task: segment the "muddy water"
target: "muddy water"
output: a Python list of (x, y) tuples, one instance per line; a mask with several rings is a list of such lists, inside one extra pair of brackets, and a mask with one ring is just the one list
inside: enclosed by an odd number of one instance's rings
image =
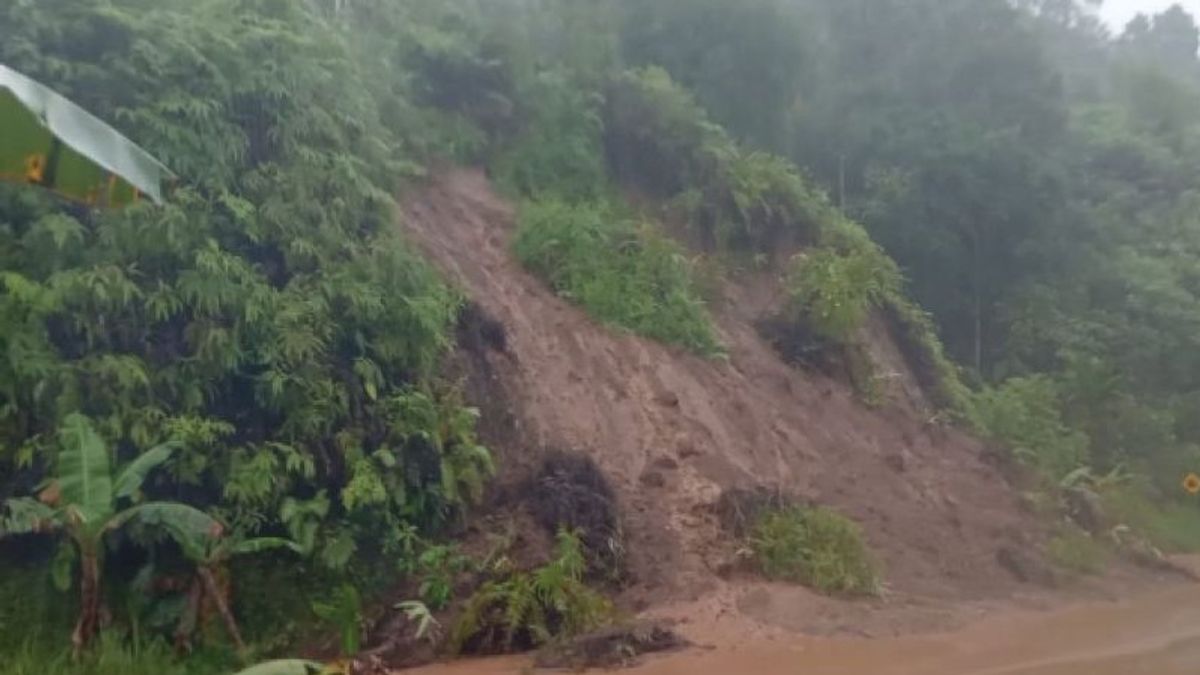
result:
[[(1200, 672), (1200, 585), (1156, 593), (1125, 602), (1081, 607), (1054, 613), (1013, 615), (987, 620), (952, 635), (876, 640), (819, 640), (802, 638), (699, 649), (649, 660), (626, 673), (633, 675), (850, 675), (1195, 675)], [(528, 672), (527, 660), (494, 660), (439, 666), (418, 671), (423, 675), (494, 675)]]

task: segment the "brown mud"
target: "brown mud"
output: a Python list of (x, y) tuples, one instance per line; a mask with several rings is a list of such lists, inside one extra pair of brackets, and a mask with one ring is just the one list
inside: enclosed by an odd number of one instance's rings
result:
[[(959, 632), (935, 635), (874, 640), (791, 637), (785, 639), (716, 642), (711, 647), (653, 659), (623, 672), (632, 675), (722, 675), (741, 673), (767, 675), (1192, 675), (1200, 671), (1200, 586), (1193, 585), (1155, 591), (1127, 601), (1079, 606), (1048, 613), (1014, 612), (985, 619)], [(528, 659), (513, 658), (435, 666), (415, 672), (421, 675), (495, 675), (528, 672)]]

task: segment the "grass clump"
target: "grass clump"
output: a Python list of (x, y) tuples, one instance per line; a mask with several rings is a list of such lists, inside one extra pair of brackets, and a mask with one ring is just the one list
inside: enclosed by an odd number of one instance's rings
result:
[(540, 646), (555, 639), (575, 636), (604, 625), (614, 612), (609, 601), (584, 582), (587, 563), (581, 538), (577, 533), (561, 529), (558, 535), (554, 558), (542, 567), (526, 572), (510, 570), (502, 578), (485, 582), (470, 598), (451, 633), (449, 644), (452, 652), (481, 654), (510, 652)]
[(1047, 559), (1059, 568), (1076, 575), (1093, 575), (1102, 573), (1106, 568), (1111, 557), (1110, 548), (1085, 532), (1071, 528), (1057, 535), (1048, 542), (1046, 550)]
[(878, 595), (881, 583), (877, 564), (868, 549), (859, 526), (849, 519), (829, 509), (818, 507), (790, 507), (767, 512), (760, 519), (751, 533), (750, 542), (754, 557), (764, 575), (772, 579), (798, 582), (822, 592), (861, 595)]
[(596, 318), (668, 344), (679, 345), (699, 354), (714, 356), (722, 352), (704, 304), (695, 287), (688, 261), (676, 245), (650, 228), (617, 214), (613, 208), (598, 204), (570, 204), (555, 200), (527, 203), (523, 209), (514, 250), (524, 265), (552, 286), (561, 295), (582, 306)]
[(166, 644), (159, 641), (150, 641), (140, 644), (130, 644), (115, 633), (105, 633), (91, 649), (86, 651), (77, 659), (73, 658), (69, 648), (53, 649), (31, 642), (4, 657), (0, 662), (0, 675), (218, 675), (232, 671), (232, 660), (208, 654), (194, 654), (185, 662), (178, 660)]

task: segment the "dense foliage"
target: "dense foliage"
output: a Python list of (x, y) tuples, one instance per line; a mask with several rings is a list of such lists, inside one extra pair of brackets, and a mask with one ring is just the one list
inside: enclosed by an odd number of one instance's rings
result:
[[(1195, 505), (1178, 499), (1182, 474), (1200, 469), (1200, 273), (1200, 28), (1178, 7), (1112, 31), (1096, 20), (1092, 2), (1065, 0), (494, 0), (0, 0), (0, 60), (71, 97), (151, 151), (181, 176), (167, 205), (97, 213), (22, 187), (0, 185), (0, 511), (1, 563), (21, 573), (0, 581), (0, 649), (15, 649), (25, 636), (8, 631), (23, 606), (58, 629), (72, 620), (6, 580), (53, 560), (55, 548), (28, 523), (52, 523), (66, 506), (45, 491), (72, 459), (62, 435), (89, 428), (108, 455), (107, 467), (156, 466), (140, 474), (141, 490), (112, 495), (102, 516), (139, 504), (178, 504), (200, 509), (227, 534), (191, 551), (167, 518), (103, 530), (85, 539), (98, 575), (106, 558), (120, 559), (105, 599), (131, 636), (147, 625), (165, 636), (185, 609), (180, 592), (147, 606), (119, 605), (143, 565), (182, 568), (186, 588), (223, 575), (234, 552), (277, 551), (239, 571), (271, 582), (204, 592), (249, 617), (248, 637), (296, 638), (295, 616), (333, 601), (307, 592), (378, 579), (370, 563), (425, 579), (422, 601), (439, 607), (451, 601), (449, 553), (426, 540), (480, 495), (492, 457), (475, 439), (475, 414), (438, 375), (461, 300), (395, 233), (393, 191), (445, 161), (485, 164), (501, 186), (525, 203), (515, 252), (533, 272), (601, 320), (708, 355), (720, 350), (697, 284), (698, 269), (767, 270), (784, 279), (791, 302), (780, 314), (811, 348), (838, 351), (863, 391), (876, 379), (863, 342), (868, 320), (883, 320), (932, 401), (1012, 452), (1049, 492), (1077, 486), (1080, 475), (1123, 478), (1085, 481), (1111, 514), (1171, 550), (1200, 547)], [(473, 605), (485, 619), (508, 613), (517, 623), (482, 620), (463, 640), (489, 632), (500, 644), (550, 621), (526, 602), (540, 574), (512, 570)], [(808, 526), (849, 547), (853, 529), (821, 512), (782, 514), (759, 534), (782, 575), (809, 575), (784, 559), (807, 551)], [(1071, 534), (1051, 550), (1068, 567), (1087, 568), (1087, 542)], [(265, 609), (264, 586), (289, 583), (298, 591)], [(98, 656), (119, 663), (128, 651), (106, 634)], [(864, 590), (862, 568), (829, 587)], [(64, 552), (55, 570), (80, 571)], [(552, 561), (567, 586), (574, 573)]]

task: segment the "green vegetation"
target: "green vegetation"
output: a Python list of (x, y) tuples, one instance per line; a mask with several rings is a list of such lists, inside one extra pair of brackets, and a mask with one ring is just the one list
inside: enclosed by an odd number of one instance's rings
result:
[[(1200, 470), (1200, 274), (1200, 107), (1200, 28), (1179, 7), (1138, 19), (1114, 36), (1079, 0), (790, 0), (582, 3), (571, 0), (107, 0), (0, 1), (0, 60), (81, 103), (179, 174), (165, 205), (96, 212), (21, 185), (0, 184), (0, 637), (0, 655), (49, 673), (82, 669), (60, 660), (74, 619), (80, 646), (96, 635), (98, 613), (113, 621), (83, 661), (97, 673), (198, 670), (206, 652), (276, 653), (313, 634), (313, 602), (330, 604), (330, 589), (354, 589), (362, 605), (406, 576), (428, 612), (450, 604), (464, 563), (452, 546), (431, 543), (466, 516), (495, 467), (475, 435), (476, 414), (440, 376), (462, 300), (396, 234), (394, 192), (449, 161), (486, 165), (504, 189), (524, 202), (516, 253), (536, 275), (601, 321), (709, 356), (722, 351), (696, 279), (717, 279), (746, 265), (784, 275), (791, 302), (783, 316), (802, 353), (822, 352), (870, 403), (882, 400), (881, 378), (864, 342), (866, 321), (882, 317), (932, 403), (1006, 448), (1034, 475), (1043, 503), (1059, 505), (1070, 489), (1095, 493), (1111, 519), (1166, 550), (1200, 550), (1200, 512), (1179, 490), (1184, 473)], [(581, 583), (566, 537), (555, 562), (533, 573), (504, 572), (470, 601), (475, 623), (455, 629), (457, 646), (483, 650), (536, 643), (599, 621), (604, 603)], [(873, 592), (879, 582), (854, 526), (823, 510), (791, 510), (763, 519), (753, 541), (763, 571), (835, 592)], [(1102, 539), (1065, 534), (1049, 550), (1067, 569), (1088, 570)], [(166, 660), (164, 637), (198, 655), (177, 668)], [(224, 630), (207, 625), (195, 603), (216, 605)], [(51, 581), (80, 583), (79, 592), (61, 596)], [(350, 611), (326, 612), (345, 635)], [(75, 475), (99, 477), (83, 495)]]
[(900, 275), (894, 264), (881, 250), (859, 231), (846, 226), (848, 233), (838, 244), (817, 248), (796, 258), (789, 273), (787, 284), (795, 310), (822, 336), (840, 343), (850, 341), (871, 312), (899, 293)]
[(99, 636), (94, 648), (76, 660), (68, 650), (52, 651), (28, 645), (6, 652), (4, 660), (0, 665), (0, 674), (5, 675), (224, 675), (232, 670), (230, 660), (207, 654), (193, 654), (186, 662), (181, 662), (165, 643), (152, 641), (130, 648), (121, 637), (111, 632)]
[(1015, 458), (1029, 466), (1050, 481), (1057, 482), (1088, 463), (1086, 436), (1066, 426), (1061, 418), (1059, 392), (1055, 383), (1048, 378), (1035, 376), (1026, 378), (1012, 378), (998, 387), (981, 391), (974, 399), (975, 425), (987, 436), (1010, 448)]
[(1048, 542), (1046, 552), (1050, 562), (1066, 572), (1078, 575), (1092, 575), (1102, 573), (1112, 556), (1111, 550), (1104, 542), (1098, 541), (1087, 533), (1074, 529), (1066, 529)]
[(548, 201), (527, 203), (522, 210), (514, 251), (523, 263), (563, 296), (584, 307), (596, 317), (635, 332), (706, 355), (719, 354), (720, 347), (703, 304), (692, 280), (689, 264), (679, 247), (663, 236), (621, 214), (613, 207)]
[(555, 639), (577, 635), (600, 626), (612, 617), (612, 607), (605, 598), (586, 585), (584, 578), (587, 568), (581, 540), (577, 534), (564, 530), (559, 532), (553, 559), (541, 567), (528, 572), (509, 570), (498, 578), (484, 583), (468, 601), (450, 636), (450, 646), (453, 652), (492, 653), (542, 645)]
[(881, 583), (878, 568), (866, 546), (860, 528), (848, 518), (823, 507), (792, 507), (784, 509), (769, 511), (762, 516), (750, 535), (750, 542), (756, 563), (767, 577), (800, 583), (822, 592), (861, 595), (873, 595), (879, 593)]

